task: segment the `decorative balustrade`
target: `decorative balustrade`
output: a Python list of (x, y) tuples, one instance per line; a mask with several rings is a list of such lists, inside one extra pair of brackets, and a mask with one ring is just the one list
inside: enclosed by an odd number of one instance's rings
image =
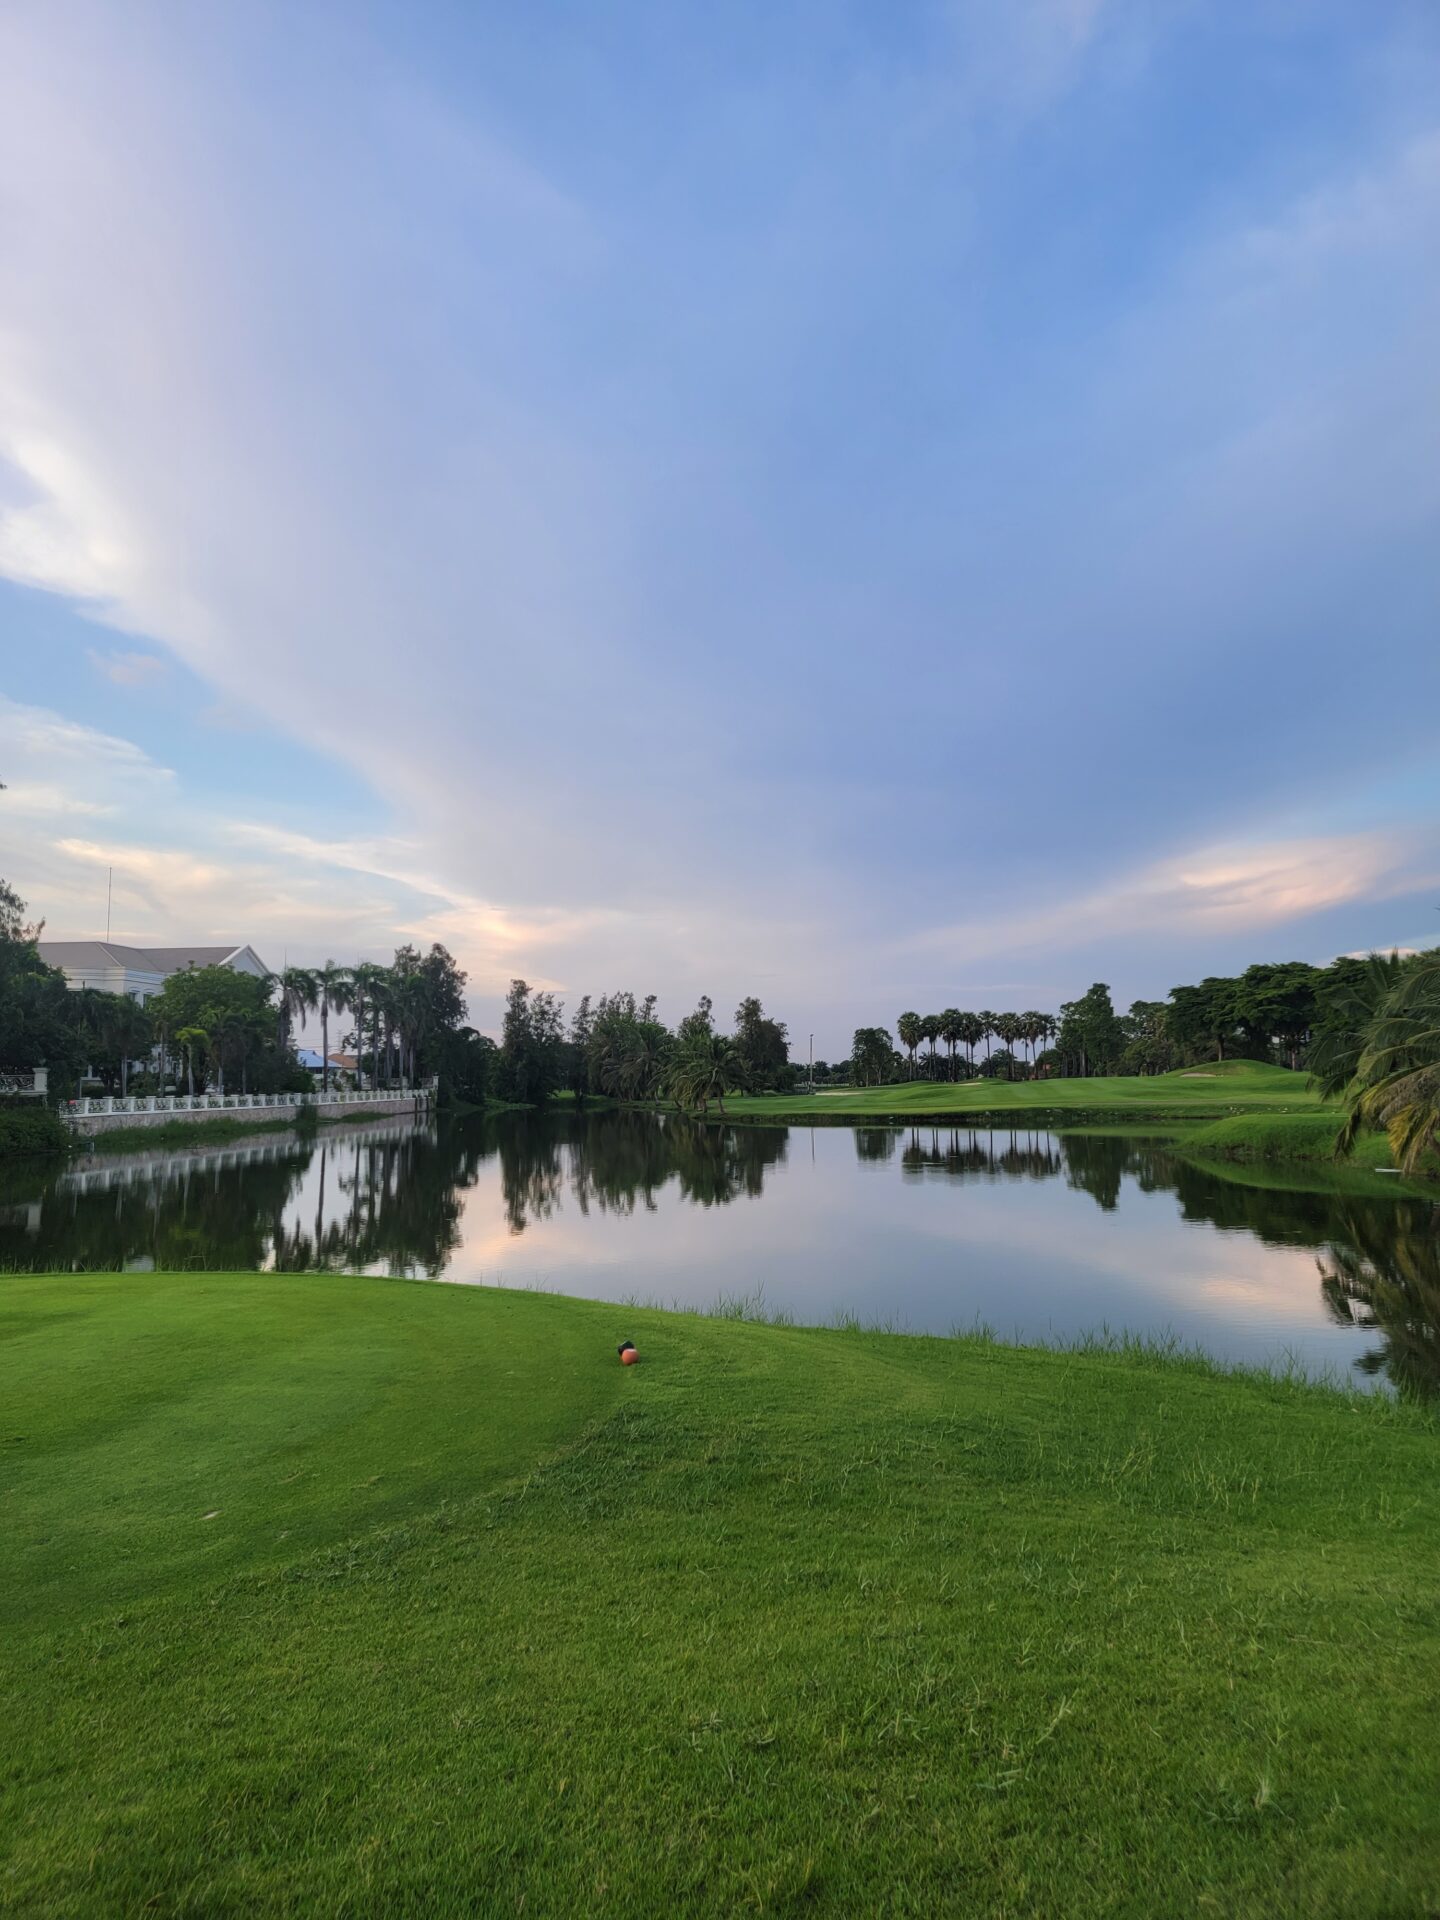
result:
[(45, 1098), (48, 1093), (48, 1069), (42, 1066), (31, 1070), (0, 1074), (0, 1095)]
[(82, 1096), (68, 1102), (62, 1112), (71, 1119), (105, 1115), (164, 1113), (182, 1115), (220, 1110), (274, 1110), (292, 1113), (309, 1106), (327, 1110), (338, 1107), (375, 1106), (408, 1099), (419, 1100), (433, 1097), (437, 1082), (432, 1078), (417, 1088), (399, 1088), (352, 1091), (264, 1094), (223, 1094), (211, 1092), (189, 1095)]

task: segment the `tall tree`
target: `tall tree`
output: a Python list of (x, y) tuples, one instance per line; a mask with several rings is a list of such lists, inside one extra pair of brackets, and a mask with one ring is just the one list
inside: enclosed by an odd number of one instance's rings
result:
[(364, 1087), (364, 1061), (366, 1013), (373, 1003), (375, 995), (383, 990), (387, 969), (374, 962), (360, 961), (351, 969), (351, 977), (355, 1026), (356, 1088)]
[(952, 1082), (955, 1078), (955, 1057), (957, 1045), (964, 1041), (964, 1016), (958, 1009), (948, 1008), (939, 1017), (939, 1035), (947, 1047), (949, 1058), (949, 1076)]
[(773, 1085), (788, 1063), (788, 1036), (785, 1024), (766, 1017), (759, 998), (748, 997), (742, 1000), (736, 1011), (735, 1047), (744, 1065), (746, 1080), (752, 1087), (761, 1088)]
[(966, 1048), (969, 1073), (973, 1077), (975, 1073), (974, 1050), (985, 1035), (984, 1017), (976, 1013), (967, 1011), (961, 1014), (961, 1039)]
[(315, 1010), (318, 1004), (318, 988), (313, 970), (287, 966), (275, 979), (277, 999), (277, 1045), (281, 1051), (289, 1050), (295, 1025), (303, 1021), (307, 1013)]
[(913, 1011), (905, 1011), (898, 1017), (896, 1031), (899, 1040), (909, 1056), (910, 1076), (914, 1080), (916, 1065), (916, 1051), (923, 1037), (923, 1023), (920, 1015)]
[(856, 1028), (852, 1041), (851, 1057), (852, 1073), (855, 1083), (862, 1086), (880, 1084), (889, 1074), (893, 1057), (891, 1034), (883, 1027)]
[(996, 1021), (998, 1016), (990, 1010), (982, 1010), (978, 1016), (981, 1028), (981, 1036), (985, 1040), (987, 1063), (990, 1057), (991, 1047), (991, 1042), (997, 1033)]
[(314, 974), (322, 1032), (322, 1091), (328, 1093), (330, 1082), (329, 1022), (332, 1012), (340, 1013), (350, 1006), (352, 988), (350, 971), (328, 958), (323, 967), (317, 968)]
[(929, 1048), (929, 1057), (927, 1065), (928, 1077), (933, 1081), (935, 1077), (936, 1053), (936, 1045), (940, 1034), (941, 1018), (938, 1014), (928, 1014), (921, 1019), (921, 1034)]

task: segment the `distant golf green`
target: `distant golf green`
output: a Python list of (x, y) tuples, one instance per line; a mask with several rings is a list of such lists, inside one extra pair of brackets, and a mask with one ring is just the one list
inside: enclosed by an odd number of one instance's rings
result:
[[(147, 1914), (901, 1915), (1422, 1914), (1440, 1908), (1440, 1431), (1419, 1408), (1146, 1357), (1011, 1350), (986, 1343), (790, 1329), (423, 1283), (250, 1273), (8, 1276), (0, 1293), (0, 1912), (40, 1916)], [(620, 1337), (639, 1342), (641, 1365), (618, 1366)]]
[(1321, 1104), (1302, 1073), (1254, 1061), (1229, 1061), (1157, 1075), (1007, 1081), (1003, 1078), (954, 1081), (916, 1079), (878, 1087), (781, 1095), (728, 1097), (725, 1111), (737, 1117), (834, 1120), (886, 1117), (996, 1115), (1010, 1116), (1102, 1115), (1117, 1119), (1212, 1118), (1240, 1111), (1314, 1110)]

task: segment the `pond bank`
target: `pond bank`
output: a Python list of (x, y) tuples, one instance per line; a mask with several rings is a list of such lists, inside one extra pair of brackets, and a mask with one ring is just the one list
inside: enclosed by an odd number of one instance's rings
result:
[[(627, 1914), (775, 1911), (1098, 1916), (1130, 1908), (1137, 1887), (1163, 1888), (1167, 1911), (1427, 1912), (1440, 1896), (1440, 1739), (1430, 1682), (1440, 1660), (1432, 1574), (1440, 1544), (1436, 1423), (1414, 1407), (1146, 1356), (1034, 1352), (975, 1341), (803, 1331), (519, 1293), (332, 1276), (251, 1274), (10, 1277), (0, 1391), (16, 1434), (0, 1553), (0, 1665), (8, 1708), (7, 1896), (20, 1912), (118, 1911), (190, 1898), (249, 1912), (333, 1911), (362, 1884), (376, 1907), (541, 1912)], [(620, 1337), (638, 1342), (640, 1366), (618, 1366)]]

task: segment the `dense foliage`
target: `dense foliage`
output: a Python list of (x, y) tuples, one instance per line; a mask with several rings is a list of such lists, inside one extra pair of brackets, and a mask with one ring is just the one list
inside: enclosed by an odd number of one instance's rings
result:
[(22, 1076), (46, 1067), (51, 1099), (71, 1097), (88, 1070), (109, 1092), (200, 1091), (278, 1092), (309, 1089), (313, 1079), (297, 1062), (293, 1035), (308, 1014), (318, 1014), (322, 1033), (322, 1085), (331, 1083), (331, 1021), (348, 1012), (354, 1020), (355, 1077), (360, 1084), (411, 1085), (436, 1075), (451, 1096), (479, 1102), (494, 1096), (494, 1044), (464, 1026), (466, 975), (440, 943), (423, 954), (409, 944), (398, 949), (390, 965), (291, 967), (279, 975), (253, 976), (222, 966), (192, 967), (171, 975), (145, 1005), (123, 994), (70, 989), (64, 971), (46, 964), (38, 948), (40, 926), (27, 924), (25, 904), (8, 884), (0, 880), (0, 1075)]
[(0, 1106), (0, 1159), (50, 1155), (66, 1152), (70, 1145), (70, 1135), (55, 1113), (48, 1107), (28, 1103)]
[(685, 1109), (707, 1113), (712, 1101), (722, 1114), (727, 1093), (791, 1088), (795, 1082), (785, 1025), (766, 1016), (758, 998), (745, 998), (736, 1010), (734, 1034), (717, 1033), (708, 996), (672, 1030), (656, 1016), (656, 995), (639, 998), (629, 990), (580, 999), (567, 1029), (563, 1006), (554, 994), (517, 979), (510, 984), (494, 1081), (502, 1098), (515, 1104), (542, 1105), (562, 1090), (580, 1099), (597, 1096), (632, 1102), (672, 1100)]
[(1413, 1173), (1431, 1148), (1440, 1149), (1440, 949), (1404, 960), (1372, 961), (1351, 982), (1335, 1018), (1317, 1050), (1316, 1079), (1325, 1091), (1343, 1094), (1348, 1118), (1337, 1145), (1347, 1153), (1365, 1129), (1384, 1130), (1399, 1166)]
[[(886, 1029), (858, 1028), (852, 1048), (852, 1074), (859, 1085), (895, 1078), (953, 1079), (980, 1075), (1013, 1077), (1156, 1074), (1213, 1061), (1252, 1059), (1299, 1069), (1324, 1061), (1331, 1092), (1341, 1091), (1358, 1061), (1360, 1013), (1374, 1014), (1380, 993), (1388, 991), (1418, 963), (1393, 956), (1341, 957), (1324, 969), (1301, 961), (1256, 964), (1234, 977), (1208, 976), (1196, 984), (1178, 985), (1164, 1001), (1136, 1000), (1123, 1015), (1113, 1007), (1108, 985), (1096, 982), (1080, 998), (1061, 1004), (1058, 1019), (1042, 1013), (946, 1012), (922, 1016), (912, 1011), (899, 1015), (895, 1029), (903, 1052), (894, 1051)], [(1350, 1049), (1338, 1078), (1334, 1074), (1335, 1048), (1346, 1035)]]

